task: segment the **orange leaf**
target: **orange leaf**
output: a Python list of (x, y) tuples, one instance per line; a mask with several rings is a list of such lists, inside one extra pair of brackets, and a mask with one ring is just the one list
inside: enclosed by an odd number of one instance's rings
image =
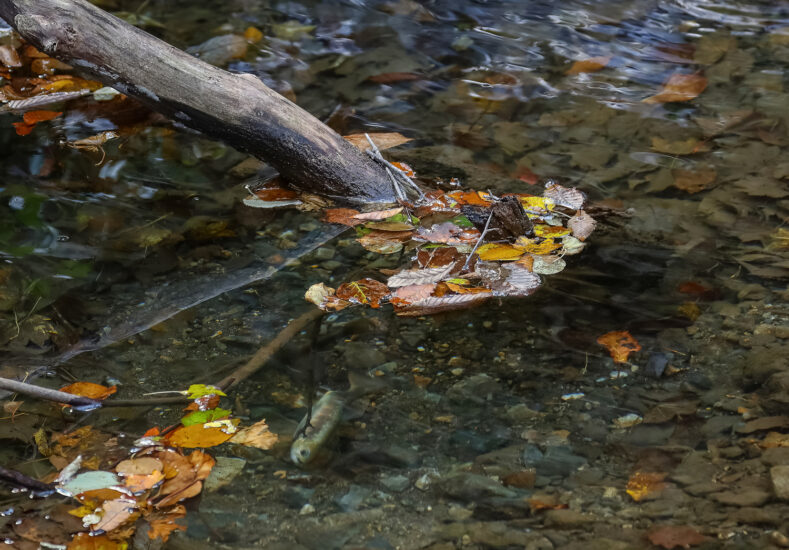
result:
[(401, 162), (392, 162), (392, 164), (403, 172), (407, 177), (414, 178), (416, 175), (415, 171), (408, 164)]
[(255, 43), (259, 42), (264, 36), (260, 30), (253, 26), (249, 26), (243, 33), (244, 38), (249, 41)]
[(277, 201), (294, 199), (298, 197), (298, 194), (292, 190), (279, 187), (265, 187), (254, 191), (255, 196), (264, 201)]
[(230, 439), (236, 432), (235, 426), (239, 423), (239, 419), (230, 419), (202, 424), (195, 424), (188, 426), (182, 426), (170, 433), (166, 438), (166, 442), (173, 447), (190, 448), (203, 448), (212, 447), (223, 443)]
[(641, 346), (634, 337), (632, 337), (628, 331), (613, 331), (600, 336), (596, 342), (607, 348), (612, 357), (616, 363), (622, 363), (626, 362), (630, 353), (641, 350)]
[(127, 550), (128, 544), (124, 542), (118, 542), (111, 540), (108, 536), (104, 535), (92, 536), (87, 533), (77, 533), (67, 547), (67, 550)]
[(636, 502), (640, 501), (650, 494), (661, 491), (667, 486), (664, 480), (668, 475), (665, 473), (643, 472), (635, 472), (629, 479), (626, 487), (626, 491)]
[(611, 56), (599, 56), (577, 61), (567, 70), (565, 74), (569, 75), (599, 71), (609, 64), (612, 58)]
[(689, 75), (676, 73), (672, 75), (661, 90), (655, 95), (647, 98), (641, 101), (648, 103), (656, 103), (679, 102), (688, 101), (693, 99), (703, 92), (707, 85), (707, 79), (702, 76), (693, 74)]
[(44, 110), (36, 110), (32, 111), (28, 111), (23, 114), (23, 119), (26, 124), (34, 125), (35, 123), (51, 120), (61, 115), (63, 112), (59, 112)]
[(492, 203), (490, 196), (487, 192), (479, 191), (454, 191), (446, 194), (460, 204), (482, 206), (490, 206)]
[(349, 226), (356, 226), (364, 222), (354, 217), (360, 213), (357, 210), (345, 208), (337, 208), (333, 209), (327, 209), (324, 213), (324, 222), (339, 224)]
[(18, 136), (22, 136), (29, 135), (32, 131), (35, 125), (27, 124), (23, 122), (14, 122), (13, 125)]
[(447, 287), (454, 292), (461, 294), (487, 293), (492, 292), (490, 289), (482, 287), (467, 287), (454, 283), (449, 282), (445, 282)]
[(150, 527), (148, 531), (148, 535), (150, 539), (160, 538), (163, 542), (167, 541), (171, 533), (176, 530), (186, 530), (186, 526), (175, 523), (175, 520), (185, 517), (186, 511), (184, 505), (177, 505), (165, 513), (161, 512), (154, 512), (146, 517)]
[(115, 386), (108, 387), (98, 384), (87, 382), (76, 382), (60, 389), (60, 391), (97, 400), (102, 400), (117, 392), (117, 387)]

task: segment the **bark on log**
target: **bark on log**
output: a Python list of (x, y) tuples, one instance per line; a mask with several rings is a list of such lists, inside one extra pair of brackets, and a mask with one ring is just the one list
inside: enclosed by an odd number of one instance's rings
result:
[(87, 72), (100, 81), (142, 101), (155, 110), (186, 126), (226, 142), (271, 164), (296, 188), (352, 202), (388, 202), (396, 200), (391, 182), (382, 168), (310, 114), (267, 87), (255, 76), (233, 74), (208, 64), (103, 11), (84, 0), (0, 0), (0, 16), (13, 26), (22, 37), (49, 55)]

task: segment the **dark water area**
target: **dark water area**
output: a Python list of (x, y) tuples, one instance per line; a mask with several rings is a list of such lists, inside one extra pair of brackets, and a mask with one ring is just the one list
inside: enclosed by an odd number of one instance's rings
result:
[[(226, 445), (209, 450), (229, 474), (188, 504), (184, 531), (172, 536), (164, 548), (389, 549), (633, 549), (684, 546), (755, 549), (789, 547), (789, 99), (789, 3), (768, 1), (371, 2), (139, 1), (104, 0), (95, 3), (157, 36), (234, 72), (251, 73), (343, 134), (398, 131), (413, 140), (384, 154), (409, 165), (425, 180), (458, 178), (465, 189), (537, 194), (548, 177), (584, 191), (599, 225), (582, 251), (529, 298), (491, 301), (473, 310), (422, 318), (398, 318), (387, 305), (379, 310), (352, 308), (326, 316), (316, 336), (304, 331), (228, 398), (228, 408), (245, 421), (265, 419), (283, 441), (271, 452)], [(314, 283), (338, 284), (401, 266), (406, 257), (370, 253), (356, 242), (354, 231), (323, 223), (315, 212), (256, 210), (243, 205), (247, 190), (274, 172), (243, 154), (160, 119), (132, 102), (84, 104), (20, 137), (11, 123), (20, 117), (0, 112), (0, 375), (58, 388), (76, 380), (116, 385), (123, 400), (222, 378), (308, 308), (303, 292)], [(39, 478), (55, 472), (32, 436), (84, 426), (134, 440), (151, 427), (179, 422), (181, 406), (110, 408), (77, 415), (22, 397), (21, 414), (0, 419), (0, 464)], [(290, 462), (288, 442), (305, 411), (311, 368), (318, 392), (347, 389), (349, 370), (383, 381), (384, 387), (348, 405), (343, 421), (316, 463), (302, 469)], [(18, 521), (48, 513), (48, 508), (0, 488), (0, 530), (9, 548), (62, 539), (63, 525), (41, 539), (26, 539)], [(701, 76), (707, 86), (687, 102), (650, 101), (675, 74)], [(629, 331), (642, 349), (616, 364), (596, 339), (612, 331)], [(65, 144), (104, 131), (134, 128), (92, 152)], [(264, 34), (239, 53), (212, 37), (243, 34), (251, 26)], [(138, 532), (130, 546), (158, 549)], [(577, 73), (574, 63), (591, 58), (598, 65)]]

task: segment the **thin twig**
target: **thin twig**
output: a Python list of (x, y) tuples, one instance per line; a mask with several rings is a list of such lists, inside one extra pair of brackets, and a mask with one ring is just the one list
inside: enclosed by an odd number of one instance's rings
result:
[[(382, 155), (379, 149), (367, 133), (364, 134), (371, 147), (366, 152), (372, 159), (384, 165), (385, 168), (388, 168), (398, 175), (402, 181), (416, 191), (420, 199), (424, 199), (425, 195), (416, 183), (409, 177), (405, 173), (405, 172), (392, 163), (386, 160)], [(395, 182), (395, 190), (398, 191), (398, 187)], [(390, 178), (394, 179), (390, 173)]]
[(28, 489), (36, 496), (46, 497), (55, 492), (55, 488), (52, 485), (44, 483), (19, 472), (5, 468), (0, 465), (0, 480), (13, 486)]
[(492, 208), (483, 230), (479, 238), (475, 244), (472, 250), (469, 254), (463, 267), (462, 271), (468, 270), (468, 266), (475, 252), (483, 240), (488, 230), (491, 221), (493, 216), (493, 211)]
[(0, 389), (4, 389), (30, 396), (65, 404), (84, 410), (90, 410), (101, 406), (101, 402), (96, 400), (35, 385), (4, 378), (0, 378)]

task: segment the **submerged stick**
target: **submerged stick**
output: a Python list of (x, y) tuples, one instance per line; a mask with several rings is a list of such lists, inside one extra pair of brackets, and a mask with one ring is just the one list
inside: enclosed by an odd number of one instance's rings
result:
[(322, 310), (316, 308), (309, 310), (289, 323), (276, 337), (257, 351), (248, 362), (223, 379), (215, 385), (221, 389), (226, 390), (231, 388), (250, 376), (258, 370), (278, 351), (301, 331), (311, 323), (325, 314)]
[(35, 385), (4, 378), (0, 378), (0, 389), (4, 389), (30, 396), (65, 404), (84, 410), (90, 410), (101, 406), (101, 402), (93, 399)]
[(52, 485), (44, 483), (19, 472), (5, 468), (0, 465), (0, 480), (8, 484), (18, 487), (30, 490), (36, 496), (46, 497), (55, 492), (55, 489)]

